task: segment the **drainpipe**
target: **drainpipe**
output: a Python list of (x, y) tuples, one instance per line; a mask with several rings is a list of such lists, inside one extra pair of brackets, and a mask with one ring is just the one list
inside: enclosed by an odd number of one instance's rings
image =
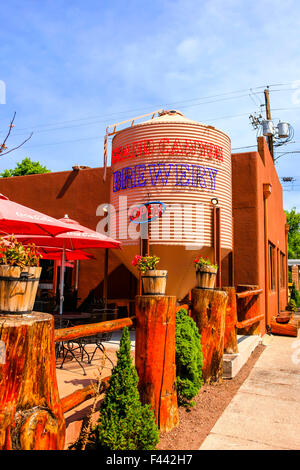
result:
[(285, 252), (286, 258), (286, 274), (285, 278), (286, 282), (286, 303), (287, 305), (289, 301), (289, 297), (288, 280), (288, 239), (289, 225), (287, 224), (285, 224), (285, 248), (286, 254)]
[(218, 265), (218, 269), (216, 279), (216, 287), (221, 287), (221, 236), (220, 238), (221, 232), (221, 216), (220, 211), (221, 213), (220, 207), (216, 207), (214, 204), (213, 209), (213, 237), (214, 259), (214, 263)]
[(269, 306), (269, 254), (268, 243), (269, 239), (268, 232), (268, 205), (267, 200), (271, 194), (272, 185), (266, 182), (263, 186), (264, 208), (264, 232), (265, 238), (264, 243), (265, 247), (265, 307), (266, 329), (268, 334), (271, 334), (271, 324)]

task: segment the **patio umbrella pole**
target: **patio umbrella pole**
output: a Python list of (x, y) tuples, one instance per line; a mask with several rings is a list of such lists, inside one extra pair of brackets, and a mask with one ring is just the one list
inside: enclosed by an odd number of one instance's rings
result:
[(60, 306), (59, 313), (62, 314), (63, 312), (64, 293), (64, 277), (65, 259), (65, 241), (64, 243), (61, 261), (61, 267), (60, 286)]
[(104, 308), (107, 309), (108, 291), (108, 264), (109, 250), (107, 247), (105, 250), (104, 275), (103, 293), (104, 303)]

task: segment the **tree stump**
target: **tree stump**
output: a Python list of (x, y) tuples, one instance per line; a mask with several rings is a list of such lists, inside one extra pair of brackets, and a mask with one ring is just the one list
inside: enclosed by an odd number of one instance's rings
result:
[(161, 431), (168, 432), (177, 425), (179, 420), (178, 411), (176, 385), (175, 346), (176, 296), (160, 296), (146, 295), (144, 296), (136, 296), (136, 331), (135, 354), (135, 363), (139, 378), (139, 388), (142, 404), (148, 403), (154, 411), (156, 421)]
[(225, 324), (226, 308), (228, 296), (226, 292), (220, 290), (204, 289), (198, 289), (196, 288), (192, 290), (192, 310), (191, 308), (192, 317), (196, 323), (201, 337), (201, 342), (203, 357), (203, 367), (202, 372), (204, 380), (208, 383), (213, 382), (217, 382), (222, 379), (223, 371), (224, 334), (225, 330)]
[(50, 314), (33, 312), (32, 314), (20, 315), (0, 315), (0, 342), (2, 353), (0, 359), (0, 449), (11, 450), (60, 450), (64, 449), (65, 433), (65, 423), (57, 386), (54, 344), (54, 319)]
[(224, 343), (224, 353), (229, 354), (234, 354), (238, 353), (237, 336), (237, 326), (236, 328), (237, 320), (237, 312), (236, 291), (234, 287), (224, 287), (221, 289), (228, 293), (228, 298), (226, 310), (225, 324)]

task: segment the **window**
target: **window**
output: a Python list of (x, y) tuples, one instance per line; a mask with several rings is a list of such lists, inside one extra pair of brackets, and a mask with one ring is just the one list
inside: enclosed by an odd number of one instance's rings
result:
[(275, 247), (273, 244), (269, 242), (269, 290), (275, 290)]
[(286, 269), (285, 263), (285, 257), (284, 253), (280, 252), (280, 287), (283, 288), (284, 288), (286, 283), (285, 280), (285, 267)]

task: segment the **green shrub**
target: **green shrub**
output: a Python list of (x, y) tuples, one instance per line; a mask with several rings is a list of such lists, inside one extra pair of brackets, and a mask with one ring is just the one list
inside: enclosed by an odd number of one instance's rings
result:
[(188, 316), (188, 312), (184, 309), (180, 309), (177, 313), (176, 318), (176, 336), (175, 340), (176, 354), (176, 383), (178, 399), (178, 404), (185, 406), (192, 406), (195, 404), (192, 400), (198, 393), (203, 384), (202, 371), (203, 357), (201, 347), (201, 337), (198, 331), (196, 324), (192, 318)]
[(139, 394), (138, 387), (138, 376), (130, 356), (130, 341), (128, 328), (124, 328), (120, 344), (120, 348), (117, 354), (118, 361), (116, 366), (113, 370), (109, 383), (110, 385), (100, 410), (100, 415), (96, 432), (97, 448), (108, 450), (153, 450), (159, 441), (159, 433), (158, 428), (155, 422), (154, 414), (149, 405), (142, 405)]
[(295, 283), (294, 282), (292, 287), (291, 294), (291, 300), (294, 300), (295, 303), (297, 308), (300, 308), (300, 294), (295, 285)]
[(297, 310), (297, 307), (294, 299), (290, 299), (290, 300), (287, 306), (286, 305), (286, 310), (294, 312)]

